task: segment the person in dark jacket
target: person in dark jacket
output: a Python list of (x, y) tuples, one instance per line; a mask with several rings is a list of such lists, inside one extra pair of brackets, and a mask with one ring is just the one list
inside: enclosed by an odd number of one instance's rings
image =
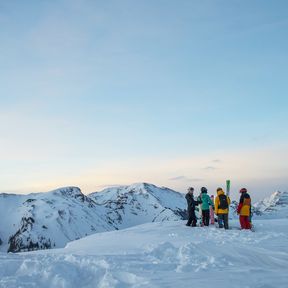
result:
[(192, 223), (192, 227), (195, 227), (197, 223), (197, 218), (195, 214), (195, 207), (202, 203), (200, 202), (202, 201), (198, 201), (194, 200), (194, 195), (193, 197), (194, 189), (195, 188), (192, 187), (188, 188), (188, 192), (185, 197), (187, 201), (187, 203), (188, 209), (187, 207), (188, 213), (188, 220), (186, 224), (186, 226), (191, 226)]

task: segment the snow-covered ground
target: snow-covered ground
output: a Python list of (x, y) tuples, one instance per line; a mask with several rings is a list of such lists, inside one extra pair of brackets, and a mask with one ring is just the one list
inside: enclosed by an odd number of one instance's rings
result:
[(83, 287), (177, 287), (230, 287), (252, 288), (287, 287), (288, 279), (288, 219), (255, 220), (255, 232), (238, 230), (239, 225), (236, 220), (231, 221), (232, 230), (224, 230), (213, 227), (186, 227), (184, 221), (149, 223), (122, 230), (95, 234), (70, 243), (65, 248), (16, 254), (0, 253), (0, 287), (58, 287), (76, 288)]

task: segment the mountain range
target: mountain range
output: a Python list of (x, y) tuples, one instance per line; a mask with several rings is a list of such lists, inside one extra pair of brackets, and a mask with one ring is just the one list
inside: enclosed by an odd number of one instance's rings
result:
[(26, 195), (6, 194), (0, 194), (0, 237), (2, 245), (0, 247), (0, 251), (16, 252), (43, 249), (64, 247), (69, 242), (98, 232), (113, 231), (149, 222), (171, 221), (185, 219), (186, 215), (186, 201), (183, 194), (167, 188), (161, 188), (151, 184), (143, 183), (128, 186), (124, 186), (107, 189), (85, 196), (78, 187), (67, 187), (44, 193), (34, 193)]
[[(26, 195), (6, 194), (0, 194), (0, 252), (16, 252), (63, 247), (69, 242), (96, 233), (123, 229), (142, 224), (151, 222), (174, 221), (187, 219), (186, 202), (185, 195), (165, 187), (159, 187), (146, 183), (140, 183), (132, 185), (108, 188), (102, 191), (84, 195), (78, 187), (66, 187), (44, 193), (34, 193)], [(264, 217), (288, 217), (288, 193), (278, 191), (253, 206), (254, 215)], [(230, 208), (230, 217), (234, 218), (236, 214), (237, 201), (232, 201)]]

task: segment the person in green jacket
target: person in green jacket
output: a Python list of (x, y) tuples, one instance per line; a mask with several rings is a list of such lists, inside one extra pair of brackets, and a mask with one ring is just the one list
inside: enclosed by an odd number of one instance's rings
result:
[(204, 225), (205, 226), (209, 226), (210, 218), (210, 206), (212, 206), (213, 208), (214, 205), (211, 199), (207, 193), (207, 189), (206, 187), (202, 187), (201, 190), (201, 198), (202, 202), (201, 206), (202, 214), (202, 218)]

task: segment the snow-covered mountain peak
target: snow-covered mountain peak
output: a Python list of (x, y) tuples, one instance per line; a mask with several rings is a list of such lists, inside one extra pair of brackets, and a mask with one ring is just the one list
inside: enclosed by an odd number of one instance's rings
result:
[(77, 201), (83, 202), (90, 206), (95, 206), (96, 204), (93, 200), (82, 193), (80, 188), (71, 186), (67, 187), (64, 187), (54, 190), (47, 193), (40, 193), (47, 199), (49, 199), (49, 195), (52, 198), (58, 198), (64, 201), (74, 200), (74, 202)]
[(274, 215), (278, 217), (288, 217), (288, 192), (286, 192), (276, 191), (268, 197), (265, 198), (261, 201), (256, 203), (254, 206), (258, 214)]
[(130, 185), (122, 185), (105, 188), (104, 190), (97, 192), (92, 193), (88, 196), (91, 196), (95, 194), (96, 193), (108, 193), (110, 198), (113, 195), (111, 194), (115, 194), (114, 196), (126, 194), (126, 193), (133, 194), (146, 194), (153, 190), (154, 189), (162, 189), (152, 184), (147, 183), (143, 182), (139, 182), (141, 183), (134, 183)]
[(183, 207), (183, 197), (184, 195), (171, 189), (164, 187), (158, 187), (155, 185), (143, 182), (145, 183), (135, 183), (129, 186), (120, 186), (108, 188), (104, 189), (103, 191), (92, 193), (88, 196), (92, 198), (92, 199), (96, 199), (98, 204), (103, 204), (108, 201), (113, 201), (117, 200), (119, 202), (121, 199), (129, 197), (141, 199), (141, 197), (144, 202), (148, 197), (154, 198), (154, 201), (159, 202), (163, 207), (176, 208)]
[(265, 210), (268, 208), (270, 208), (278, 206), (288, 206), (288, 192), (286, 192), (276, 191), (268, 197), (265, 198), (261, 201), (255, 204), (258, 208), (261, 208)]
[(116, 229), (125, 228), (144, 223), (151, 222), (169, 220), (179, 220), (186, 216), (186, 201), (183, 194), (180, 193), (167, 188), (161, 188), (152, 184), (144, 183), (136, 183), (129, 186), (123, 186), (107, 188), (100, 192), (97, 192), (87, 195), (91, 198), (98, 204), (104, 206), (106, 209), (106, 213), (102, 216), (107, 218), (107, 222), (113, 224)]
[(131, 191), (131, 192), (138, 193), (147, 193), (147, 189), (150, 189), (148, 188), (153, 186), (156, 187), (155, 185), (146, 183), (134, 183), (131, 185), (127, 186), (127, 189)]
[(83, 195), (80, 188), (71, 186), (72, 187), (65, 187), (59, 188), (50, 192), (50, 193), (58, 196), (73, 197), (73, 198), (78, 197), (82, 195)]
[(172, 194), (179, 193), (171, 189), (164, 187), (159, 187), (153, 184), (148, 183), (144, 182), (140, 182), (142, 183), (135, 183), (131, 185), (127, 186), (126, 185), (127, 190), (132, 191), (130, 192), (141, 193), (151, 193), (156, 190), (160, 190), (166, 193), (171, 193), (172, 191)]
[(64, 187), (49, 192), (41, 193), (33, 193), (26, 195), (6, 195), (0, 198), (0, 237), (3, 243), (1, 246), (1, 251), (9, 251), (14, 252), (37, 249), (42, 249), (56, 247), (62, 247), (69, 241), (77, 239), (96, 232), (101, 232), (109, 230), (113, 230), (113, 226), (101, 219), (100, 214), (103, 209), (96, 204), (93, 200), (83, 194), (79, 188), (75, 187)]
[(268, 202), (265, 198), (264, 201), (265, 203), (276, 206), (276, 205), (280, 206), (284, 206), (288, 205), (288, 192), (275, 191), (268, 199)]

